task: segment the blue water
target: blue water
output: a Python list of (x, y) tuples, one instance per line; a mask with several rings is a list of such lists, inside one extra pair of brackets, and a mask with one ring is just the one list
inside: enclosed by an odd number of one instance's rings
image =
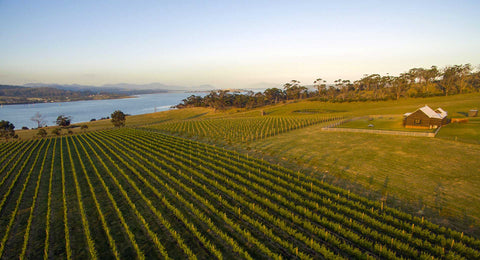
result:
[[(9, 121), (15, 125), (15, 129), (20, 129), (24, 126), (31, 128), (37, 127), (37, 123), (29, 119), (37, 112), (44, 116), (47, 126), (55, 125), (56, 118), (60, 115), (71, 116), (73, 123), (86, 122), (92, 119), (98, 119), (109, 116), (116, 110), (120, 110), (126, 114), (134, 115), (150, 113), (168, 110), (173, 106), (181, 102), (181, 100), (193, 94), (191, 93), (170, 92), (172, 93), (167, 93), (139, 95), (134, 98), (102, 100), (95, 100), (68, 102), (50, 103), (25, 104), (17, 105), (3, 105), (0, 109), (0, 120), (4, 120)], [(193, 93), (196, 95), (205, 95), (202, 93)]]

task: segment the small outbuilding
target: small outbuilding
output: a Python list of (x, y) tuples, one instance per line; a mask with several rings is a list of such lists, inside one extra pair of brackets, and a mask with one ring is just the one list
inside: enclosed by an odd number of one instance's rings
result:
[(477, 117), (478, 115), (478, 110), (476, 109), (471, 109), (470, 111), (469, 109), (468, 116), (471, 117)]
[(441, 108), (437, 108), (436, 110), (431, 109), (429, 106), (425, 105), (424, 107), (418, 109), (414, 112), (409, 113), (405, 113), (403, 123), (404, 127), (409, 128), (433, 129), (435, 129), (444, 125), (448, 124), (448, 119), (447, 117), (448, 113)]

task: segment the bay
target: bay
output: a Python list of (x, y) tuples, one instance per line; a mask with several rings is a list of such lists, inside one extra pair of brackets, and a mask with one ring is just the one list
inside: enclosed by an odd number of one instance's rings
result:
[(191, 95), (198, 95), (202, 96), (206, 93), (171, 92), (165, 93), (138, 95), (132, 98), (119, 99), (97, 100), (66, 102), (10, 105), (4, 105), (0, 107), (0, 120), (4, 120), (9, 121), (14, 124), (16, 130), (20, 129), (24, 126), (31, 128), (37, 127), (37, 123), (29, 119), (38, 112), (45, 117), (45, 121), (48, 126), (55, 125), (56, 118), (60, 115), (71, 116), (72, 123), (86, 122), (92, 119), (99, 119), (103, 117), (108, 117), (116, 110), (120, 110), (126, 114), (135, 115), (144, 114), (168, 110), (173, 106), (179, 104), (181, 100)]

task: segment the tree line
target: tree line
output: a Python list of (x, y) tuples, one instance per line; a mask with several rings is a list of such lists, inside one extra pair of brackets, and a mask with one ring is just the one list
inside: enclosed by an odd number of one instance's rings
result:
[(395, 100), (406, 98), (444, 96), (476, 92), (480, 92), (480, 71), (474, 69), (471, 64), (449, 66), (439, 69), (436, 65), (429, 68), (414, 68), (397, 76), (374, 74), (366, 74), (358, 80), (354, 81), (338, 79), (330, 83), (320, 77), (313, 82), (313, 91), (296, 79), (284, 84), (282, 88), (268, 88), (263, 92), (231, 93), (225, 90), (212, 91), (204, 97), (192, 95), (182, 101), (176, 108), (195, 107), (209, 107), (221, 110), (232, 107), (239, 108), (250, 108), (263, 106), (291, 100), (310, 98), (321, 101), (332, 102), (372, 101)]

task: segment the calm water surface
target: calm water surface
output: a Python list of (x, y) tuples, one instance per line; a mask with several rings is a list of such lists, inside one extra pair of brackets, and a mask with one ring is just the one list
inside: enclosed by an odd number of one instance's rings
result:
[(163, 93), (157, 94), (139, 95), (134, 98), (102, 100), (95, 100), (68, 102), (28, 104), (14, 105), (3, 105), (0, 109), (0, 120), (4, 120), (9, 121), (15, 125), (15, 129), (20, 129), (24, 126), (31, 128), (38, 127), (36, 123), (29, 119), (38, 112), (45, 117), (46, 124), (50, 126), (55, 124), (54, 122), (59, 115), (63, 114), (72, 118), (72, 123), (84, 122), (89, 121), (94, 118), (99, 119), (103, 117), (107, 117), (116, 110), (120, 110), (127, 114), (134, 115), (150, 113), (157, 111), (162, 111), (169, 110), (171, 106), (178, 104), (183, 99), (191, 95), (205, 95), (202, 93), (187, 93), (174, 92), (170, 93)]

